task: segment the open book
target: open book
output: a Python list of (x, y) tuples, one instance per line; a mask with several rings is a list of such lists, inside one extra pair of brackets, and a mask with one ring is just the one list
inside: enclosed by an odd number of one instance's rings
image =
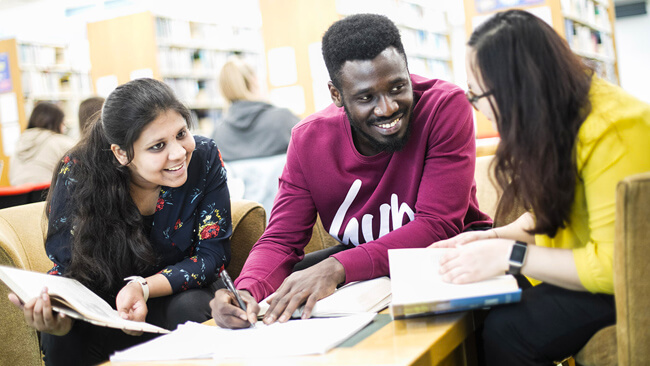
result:
[(449, 249), (419, 248), (411, 249), (392, 249), (388, 251), (392, 290), (391, 312), (394, 318), (403, 318), (431, 314), (474, 309), (519, 301), (521, 297), (521, 291), (518, 287), (516, 279), (510, 275), (504, 275), (474, 283), (458, 285), (444, 282), (439, 273), (439, 259)]
[[(387, 307), (391, 301), (391, 280), (385, 276), (365, 281), (352, 282), (336, 290), (333, 294), (318, 301), (314, 307), (311, 317), (338, 317), (367, 312), (375, 313), (380, 311)], [(258, 315), (263, 316), (271, 305), (266, 301), (274, 297), (274, 293), (259, 303), (261, 309)], [(301, 306), (292, 314), (292, 318), (299, 318), (301, 317), (304, 306)]]
[(83, 320), (99, 326), (121, 329), (154, 333), (170, 333), (166, 329), (144, 322), (139, 322), (122, 319), (117, 312), (107, 302), (76, 280), (64, 277), (29, 271), (6, 266), (0, 266), (0, 278), (24, 303), (40, 295), (43, 288), (47, 286), (53, 310), (67, 315), (73, 318)]

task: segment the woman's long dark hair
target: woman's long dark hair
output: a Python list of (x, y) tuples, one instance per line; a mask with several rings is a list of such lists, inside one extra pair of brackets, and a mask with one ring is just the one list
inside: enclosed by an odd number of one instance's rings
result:
[[(189, 111), (179, 102), (170, 88), (162, 82), (151, 79), (137, 79), (116, 88), (106, 99), (100, 116), (92, 121), (87, 134), (68, 154), (75, 161), (67, 174), (74, 180), (63, 214), (69, 222), (68, 228), (72, 228), (71, 260), (67, 267), (66, 276), (72, 277), (96, 290), (110, 293), (122, 287), (124, 277), (149, 272), (157, 259), (150, 243), (143, 230), (143, 219), (130, 194), (131, 177), (129, 168), (120, 164), (111, 150), (111, 144), (116, 144), (127, 153), (130, 162), (133, 158), (133, 145), (143, 129), (160, 115), (169, 110), (177, 111), (189, 124), (192, 120)], [(47, 203), (47, 213), (54, 201), (58, 206), (62, 205), (54, 194), (57, 181), (57, 172), (66, 165), (64, 159), (55, 173)], [(55, 233), (48, 231), (48, 238)]]
[(575, 148), (578, 131), (592, 108), (588, 97), (593, 72), (572, 52), (565, 41), (547, 24), (532, 14), (517, 9), (498, 13), (476, 29), (471, 36), (468, 44), (474, 51), (471, 67), (475, 75), (480, 75), (484, 90), (492, 93), (496, 105), (492, 106), (501, 140), (496, 152), (495, 166), (497, 183), (503, 188), (502, 208), (501, 213), (508, 214), (519, 201), (536, 216), (536, 225), (531, 233), (553, 236), (568, 223), (571, 206), (574, 200), (577, 175)]
[(61, 127), (64, 123), (64, 118), (65, 116), (63, 110), (55, 104), (47, 102), (39, 102), (34, 108), (31, 114), (28, 122), (27, 129), (34, 128), (40, 128), (49, 130), (57, 133), (61, 133)]

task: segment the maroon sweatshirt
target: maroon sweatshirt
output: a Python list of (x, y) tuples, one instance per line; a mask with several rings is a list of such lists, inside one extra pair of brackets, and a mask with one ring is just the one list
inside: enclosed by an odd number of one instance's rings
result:
[(248, 290), (259, 301), (275, 291), (304, 254), (303, 248), (308, 244), (317, 213), (328, 232), (340, 242), (356, 246), (333, 255), (345, 268), (346, 282), (371, 279), (388, 274), (388, 249), (426, 246), (434, 242), (451, 237), (474, 225), (490, 225), (491, 219), (479, 211), (474, 180), (475, 160), (475, 138), (471, 107), (459, 86), (440, 80), (430, 80), (412, 74), (414, 109), (410, 121), (411, 134), (405, 147), (400, 152), (363, 156), (355, 148), (349, 123), (344, 110), (333, 105), (308, 117), (293, 128), (285, 167), (281, 177), (268, 228), (254, 247), (236, 283), (237, 288)]

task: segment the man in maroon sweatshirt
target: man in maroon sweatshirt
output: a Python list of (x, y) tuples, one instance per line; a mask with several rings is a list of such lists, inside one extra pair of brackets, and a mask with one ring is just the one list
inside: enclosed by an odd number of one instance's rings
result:
[[(388, 274), (388, 249), (426, 246), (469, 229), (490, 226), (491, 218), (479, 211), (474, 180), (475, 140), (471, 107), (460, 88), (448, 82), (409, 74), (406, 57), (398, 29), (387, 17), (371, 14), (351, 15), (334, 23), (324, 35), (322, 43), (323, 54), (331, 79), (328, 84), (333, 104), (305, 119), (293, 128), (285, 166), (267, 230), (253, 248), (243, 269), (235, 284), (247, 305), (246, 312), (235, 305), (234, 296), (225, 290), (218, 290), (211, 304), (213, 317), (219, 326), (233, 328), (247, 327), (256, 318), (259, 308), (257, 303), (272, 293), (276, 293), (264, 320), (267, 324), (287, 321), (298, 306), (305, 304), (302, 318), (308, 318), (316, 301), (334, 292), (337, 286), (354, 281), (367, 280)], [(305, 260), (314, 265), (294, 267), (302, 258), (318, 213), (327, 232), (342, 243), (322, 253), (309, 254)]]

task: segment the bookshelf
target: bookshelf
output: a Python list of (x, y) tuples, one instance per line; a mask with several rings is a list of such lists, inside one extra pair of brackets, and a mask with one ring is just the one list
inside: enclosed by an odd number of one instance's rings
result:
[(242, 23), (232, 24), (225, 16), (219, 21), (200, 21), (148, 11), (90, 23), (87, 28), (92, 66), (92, 80), (100, 95), (107, 95), (114, 87), (139, 77), (152, 77), (166, 82), (199, 119), (199, 133), (209, 135), (224, 106), (224, 101), (220, 94), (217, 80), (219, 71), (229, 57), (237, 54), (263, 73), (263, 48), (259, 25)]
[[(598, 75), (615, 84), (619, 84), (618, 68), (616, 54), (614, 31), (615, 12), (613, 0), (511, 0), (507, 2), (508, 6), (499, 5), (505, 1), (497, 2), (490, 0), (464, 0), (466, 23), (466, 29), (468, 37), (476, 26), (496, 12), (514, 8), (527, 10), (548, 22), (567, 42), (576, 55), (581, 56), (587, 65), (592, 66)], [(477, 134), (489, 135), (496, 134), (490, 122), (481, 114), (477, 112)]]
[(2, 127), (0, 131), (0, 158), (3, 164), (2, 174), (0, 178), (0, 185), (9, 185), (8, 174), (9, 158), (21, 132), (26, 128), (31, 111), (36, 103), (46, 101), (58, 104), (64, 111), (70, 136), (78, 136), (77, 110), (80, 102), (93, 94), (92, 84), (90, 80), (90, 65), (87, 45), (83, 43), (55, 44), (28, 42), (15, 39), (0, 40), (0, 67), (3, 73), (0, 77), (0, 123)]
[[(385, 15), (395, 22), (399, 29), (408, 59), (410, 72), (427, 77), (444, 79), (453, 82), (453, 73), (447, 16), (444, 7), (440, 7), (437, 1), (424, 0), (312, 0), (308, 2), (297, 0), (259, 0), (262, 15), (264, 41), (267, 57), (269, 94), (272, 102), (289, 108), (303, 117), (323, 108), (331, 103), (327, 83), (329, 79), (322, 57), (320, 46), (322, 35), (332, 23), (348, 15), (359, 13), (376, 13)], [(290, 63), (290, 68), (277, 67), (274, 54), (276, 50), (283, 53), (285, 62), (280, 64), (285, 66)], [(293, 74), (289, 77), (275, 79), (274, 75), (280, 73)]]
[(393, 20), (400, 30), (402, 39), (408, 59), (410, 72), (430, 78), (437, 78), (453, 82), (453, 72), (451, 60), (450, 34), (446, 11), (437, 1), (411, 0), (370, 0), (366, 1), (352, 0), (336, 0), (337, 12), (344, 16), (357, 13), (370, 12), (380, 13)]

